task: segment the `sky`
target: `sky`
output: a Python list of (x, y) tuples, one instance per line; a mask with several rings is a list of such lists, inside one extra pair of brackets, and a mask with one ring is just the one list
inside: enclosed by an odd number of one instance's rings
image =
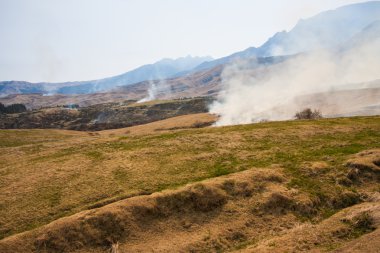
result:
[(33, 82), (55, 82), (92, 80), (121, 74), (145, 64), (153, 63), (163, 58), (176, 58), (189, 55), (196, 56), (210, 56), (217, 58), (254, 46), (258, 47), (278, 31), (289, 30), (294, 27), (299, 19), (311, 17), (323, 11), (333, 9), (348, 4), (367, 1), (351, 0), (177, 0), (0, 0), (0, 80), (21, 80)]

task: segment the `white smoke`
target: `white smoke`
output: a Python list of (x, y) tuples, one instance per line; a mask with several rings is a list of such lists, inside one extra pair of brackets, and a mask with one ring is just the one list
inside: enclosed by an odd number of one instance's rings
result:
[(154, 82), (150, 81), (149, 84), (148, 94), (147, 96), (143, 98), (136, 102), (138, 103), (142, 103), (150, 101), (155, 100), (158, 92), (157, 86)]
[(147, 102), (155, 100), (159, 98), (163, 95), (169, 95), (171, 92), (171, 86), (167, 84), (164, 80), (161, 80), (157, 81), (149, 81), (149, 87), (147, 96), (136, 102), (139, 103)]
[(354, 44), (347, 44), (346, 49), (332, 50), (320, 50), (293, 56), (284, 62), (252, 69), (252, 64), (247, 61), (241, 61), (226, 67), (222, 74), (222, 81), (223, 91), (216, 102), (211, 105), (210, 112), (221, 116), (216, 125), (229, 125), (253, 123), (263, 120), (284, 120), (293, 118), (295, 111), (302, 108), (296, 108), (294, 98), (307, 94), (329, 91), (343, 88), (345, 84), (352, 83), (368, 82), (380, 78), (380, 39), (372, 39)]

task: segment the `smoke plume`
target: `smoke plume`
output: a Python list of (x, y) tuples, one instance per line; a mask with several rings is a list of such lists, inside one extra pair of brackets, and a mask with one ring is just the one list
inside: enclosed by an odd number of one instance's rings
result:
[[(345, 89), (347, 84), (367, 82), (380, 78), (380, 40), (378, 35), (356, 38), (335, 49), (321, 49), (316, 51), (290, 56), (287, 60), (274, 64), (252, 68), (252, 63), (248, 61), (240, 61), (226, 67), (222, 74), (222, 83), (223, 89), (217, 101), (211, 105), (210, 112), (220, 115), (220, 119), (215, 125), (229, 125), (253, 123), (263, 120), (284, 120), (293, 118), (295, 111), (303, 108), (297, 108), (295, 101), (298, 97), (314, 93)], [(355, 101), (341, 101), (346, 103)]]
[(158, 98), (164, 94), (165, 95), (167, 95), (171, 93), (171, 86), (167, 84), (164, 80), (161, 80), (157, 81), (149, 81), (149, 88), (147, 92), (148, 93), (146, 97), (143, 98), (136, 102), (141, 103), (146, 102), (158, 99)]

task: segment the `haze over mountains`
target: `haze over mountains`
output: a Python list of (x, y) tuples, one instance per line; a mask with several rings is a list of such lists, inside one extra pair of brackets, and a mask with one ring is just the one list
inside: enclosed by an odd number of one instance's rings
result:
[(225, 64), (233, 61), (237, 59), (253, 57), (265, 57), (281, 55), (289, 55), (321, 48), (330, 48), (336, 46), (346, 41), (361, 31), (367, 26), (380, 19), (380, 1), (378, 1), (350, 5), (341, 7), (335, 10), (326, 11), (308, 19), (300, 20), (294, 28), (290, 32), (283, 31), (277, 33), (261, 46), (257, 48), (253, 47), (213, 61), (204, 63), (194, 69), (199, 70), (209, 68), (221, 64)]
[(212, 57), (194, 57), (188, 56), (176, 59), (163, 59), (155, 63), (145, 65), (133, 70), (117, 76), (96, 80), (76, 82), (56, 83), (37, 83), (33, 84), (28, 82), (20, 81), (12, 81), (0, 82), (0, 94), (14, 94), (37, 93), (52, 94), (56, 93), (61, 94), (84, 94), (102, 91), (109, 90), (118, 86), (126, 85), (139, 82), (146, 80), (152, 80), (168, 78), (178, 73), (185, 71), (190, 70), (204, 61), (212, 60)]
[[(373, 60), (377, 63), (380, 23), (380, 1), (368, 2), (344, 6), (335, 10), (326, 11), (308, 19), (300, 20), (294, 28), (288, 32), (283, 31), (276, 34), (260, 47), (252, 47), (219, 59), (213, 60), (209, 57), (186, 57), (175, 60), (166, 59), (153, 64), (143, 66), (137, 69), (118, 76), (93, 81), (61, 83), (57, 84), (43, 83), (34, 84), (26, 82), (0, 82), (0, 95), (36, 93), (53, 94), (87, 94), (97, 92), (105, 92), (112, 89), (117, 89), (107, 94), (123, 94), (126, 99), (142, 99), (152, 92), (152, 82), (154, 86), (154, 98), (177, 98), (185, 96), (217, 96), (222, 90), (226, 91), (226, 76), (225, 67), (234, 63), (237, 70), (249, 70), (251, 75), (255, 76), (264, 69), (275, 74), (276, 68), (271, 68), (271, 66), (293, 58), (299, 54), (311, 52), (316, 50), (327, 49), (334, 52), (330, 57), (341, 57), (345, 52), (364, 44), (371, 44), (366, 53), (373, 56)], [(356, 83), (372, 81), (380, 78), (380, 76), (375, 76), (374, 80), (339, 80), (348, 83)], [(336, 83), (321, 84), (324, 88), (343, 83)], [(308, 88), (311, 84), (301, 83), (299, 85)], [(245, 80), (251, 83), (255, 83), (255, 78)], [(17, 97), (12, 97), (9, 101), (17, 101)], [(372, 64), (371, 70), (376, 68), (377, 64)], [(111, 99), (113, 95), (109, 95), (107, 102)], [(360, 57), (354, 60), (360, 61)]]

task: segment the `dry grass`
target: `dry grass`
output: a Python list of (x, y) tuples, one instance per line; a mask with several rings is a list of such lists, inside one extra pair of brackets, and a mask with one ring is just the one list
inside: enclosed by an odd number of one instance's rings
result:
[(124, 252), (147, 252), (153, 250), (157, 252), (189, 252), (208, 251), (215, 252), (238, 249), (250, 252), (283, 252), (291, 250), (295, 252), (314, 249), (321, 250), (339, 247), (377, 228), (380, 220), (380, 203), (376, 202), (357, 205), (344, 210), (316, 225), (312, 225), (307, 222), (302, 225), (296, 225), (303, 221), (299, 218), (306, 206), (316, 212), (325, 204), (313, 202), (311, 196), (306, 193), (283, 187), (288, 179), (281, 168), (253, 169), (185, 186), (177, 190), (168, 190), (147, 196), (140, 196), (120, 201), (98, 209), (82, 212), (56, 221), (33, 231), (6, 238), (0, 242), (1, 252), (55, 252), (102, 252), (109, 250)]
[(167, 132), (171, 130), (185, 129), (198, 128), (210, 125), (216, 121), (217, 117), (213, 115), (206, 113), (200, 113), (198, 114), (193, 114), (175, 117), (155, 122), (148, 124), (130, 127), (121, 129), (109, 130), (100, 131), (99, 134), (105, 136), (126, 136), (143, 135), (154, 134), (158, 132), (162, 133)]
[[(219, 224), (224, 221), (233, 226), (234, 221), (229, 219), (228, 210), (241, 214), (248, 212), (259, 200), (258, 196), (276, 189), (280, 183), (270, 181), (272, 174), (277, 177), (279, 172), (255, 169), (224, 177), (208, 180), (201, 183), (192, 184), (177, 190), (169, 190), (148, 196), (136, 197), (120, 201), (102, 208), (83, 212), (56, 221), (46, 226), (33, 231), (5, 239), (0, 244), (1, 252), (10, 252), (20, 240), (24, 241), (24, 245), (29, 245), (29, 251), (34, 248), (40, 252), (70, 252), (84, 248), (101, 249), (112, 248), (115, 242), (122, 242), (119, 246), (121, 251), (129, 247), (141, 248), (149, 244), (149, 240), (143, 239), (143, 235), (165, 230), (166, 236), (178, 230), (177, 223), (181, 224), (178, 232), (188, 231), (191, 227), (197, 225), (203, 231), (202, 225), (208, 226), (209, 222), (214, 224), (210, 226), (218, 235), (227, 238), (232, 241), (223, 247), (230, 247), (239, 241), (238, 234), (232, 234), (228, 231), (226, 232)], [(213, 247), (207, 243), (198, 245), (199, 234), (193, 230), (195, 238), (189, 239), (187, 243), (177, 246), (186, 248)], [(233, 191), (226, 190), (226, 185), (230, 182), (234, 182)], [(160, 250), (165, 251), (169, 250), (170, 245), (162, 245)], [(245, 206), (241, 206), (242, 202), (250, 203)], [(142, 238), (137, 242), (131, 239)]]
[(343, 246), (349, 241), (348, 245), (354, 245), (362, 243), (364, 241), (355, 239), (365, 234), (374, 231), (380, 224), (378, 218), (380, 214), (380, 202), (373, 203), (364, 203), (348, 208), (317, 224), (306, 223), (297, 226), (275, 237), (271, 237), (261, 241), (254, 245), (248, 247), (240, 252), (323, 252), (336, 250), (339, 252), (377, 252), (378, 248), (373, 247), (380, 244), (376, 241), (372, 242), (368, 241), (366, 243), (368, 248), (373, 248), (369, 251), (352, 251), (347, 247)]
[(150, 101), (138, 103), (137, 102), (129, 104), (128, 107), (134, 107), (139, 106), (137, 107), (144, 106), (149, 106), (159, 104), (172, 103), (177, 101), (179, 100), (152, 100)]
[[(350, 166), (346, 166), (347, 160), (354, 159), (353, 155), (364, 150), (380, 148), (380, 117), (370, 117), (265, 123), (250, 125), (215, 128), (154, 131), (158, 128), (170, 128), (183, 122), (190, 126), (197, 120), (195, 116), (191, 120), (185, 117), (150, 124), (136, 128), (101, 132), (96, 134), (51, 130), (0, 131), (1, 140), (0, 169), (0, 223), (2, 237), (7, 237), (0, 245), (13, 245), (25, 236), (25, 248), (17, 252), (27, 252), (34, 247), (51, 247), (55, 250), (69, 251), (89, 247), (95, 252), (111, 248), (112, 243), (119, 242), (120, 253), (124, 250), (134, 251), (160, 248), (163, 253), (176, 246), (168, 243), (167, 238), (178, 239), (177, 250), (193, 251), (219, 251), (236, 248), (244, 248), (256, 242), (252, 238), (268, 238), (305, 221), (317, 222), (344, 208), (361, 202), (360, 192), (369, 193), (378, 189), (378, 181), (374, 178), (342, 185), (340, 178), (349, 179)], [(174, 192), (141, 196), (154, 192), (173, 188), (214, 177), (211, 183), (196, 184)], [(36, 228), (70, 214), (76, 214), (29, 233), (12, 237), (7, 236)], [(99, 209), (94, 209), (77, 214), (78, 212), (114, 202), (119, 201)], [(240, 171), (244, 171), (227, 177), (214, 178)], [(144, 244), (138, 238), (144, 238)]]

